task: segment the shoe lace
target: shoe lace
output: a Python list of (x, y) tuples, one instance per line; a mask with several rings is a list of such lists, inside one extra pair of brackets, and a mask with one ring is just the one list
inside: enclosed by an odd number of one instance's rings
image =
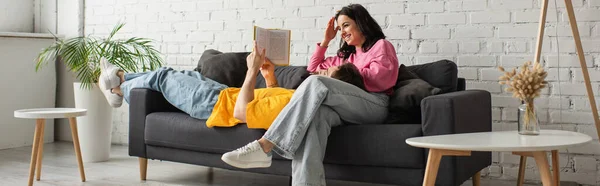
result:
[(241, 155), (245, 155), (252, 152), (256, 151), (256, 149), (253, 145), (252, 143), (248, 144), (236, 150), (240, 152), (239, 154)]

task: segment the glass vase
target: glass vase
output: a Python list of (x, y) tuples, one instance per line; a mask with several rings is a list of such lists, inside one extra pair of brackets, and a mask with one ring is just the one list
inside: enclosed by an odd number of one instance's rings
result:
[(526, 101), (526, 103), (519, 106), (518, 110), (518, 130), (519, 134), (524, 135), (539, 135), (540, 132), (539, 121), (535, 108), (534, 104), (532, 103), (527, 103)]

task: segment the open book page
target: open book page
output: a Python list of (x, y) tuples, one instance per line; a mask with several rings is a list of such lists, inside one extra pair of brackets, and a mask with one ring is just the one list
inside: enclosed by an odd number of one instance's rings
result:
[(274, 64), (279, 65), (285, 65), (285, 66), (289, 65), (290, 41), (290, 30), (269, 30), (270, 32), (269, 45), (267, 49), (267, 56)]
[(269, 30), (256, 26), (255, 25), (254, 38), (257, 44), (260, 48), (266, 48), (266, 50), (270, 50), (268, 49), (269, 43)]
[(276, 65), (283, 66), (289, 65), (290, 52), (290, 48), (291, 30), (267, 29), (255, 26), (254, 34), (254, 38), (260, 48), (266, 48), (266, 57), (270, 60)]

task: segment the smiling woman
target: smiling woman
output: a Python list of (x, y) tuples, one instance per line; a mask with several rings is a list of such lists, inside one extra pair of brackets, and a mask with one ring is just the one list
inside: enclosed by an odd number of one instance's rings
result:
[(341, 31), (341, 37), (340, 48), (338, 51), (338, 56), (344, 58), (348, 57), (357, 50), (361, 49), (363, 52), (367, 52), (375, 43), (381, 39), (385, 39), (385, 36), (381, 28), (374, 18), (370, 16), (365, 8), (361, 5), (355, 4), (343, 9), (336, 14), (335, 18), (337, 21), (338, 27), (335, 29)]

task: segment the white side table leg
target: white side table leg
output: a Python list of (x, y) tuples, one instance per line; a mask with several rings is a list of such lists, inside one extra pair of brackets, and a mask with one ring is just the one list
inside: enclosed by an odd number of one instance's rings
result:
[(76, 118), (73, 117), (69, 118), (69, 119), (71, 130), (73, 141), (75, 151), (79, 167), (79, 170), (82, 182), (84, 182), (86, 181), (83, 164), (82, 160), (80, 147), (77, 129), (77, 123)]
[(30, 171), (28, 185), (31, 186), (33, 185), (33, 179), (35, 171), (38, 151), (39, 143), (41, 133), (40, 129), (41, 130), (43, 123), (43, 119), (37, 119), (34, 136), (33, 140), (32, 151), (30, 167)]
[(38, 144), (39, 142), (39, 148), (37, 156), (37, 161), (36, 176), (36, 180), (39, 181), (41, 176), (41, 172), (43, 155), (44, 138), (45, 128), (45, 119), (40, 119), (41, 121), (40, 138)]

